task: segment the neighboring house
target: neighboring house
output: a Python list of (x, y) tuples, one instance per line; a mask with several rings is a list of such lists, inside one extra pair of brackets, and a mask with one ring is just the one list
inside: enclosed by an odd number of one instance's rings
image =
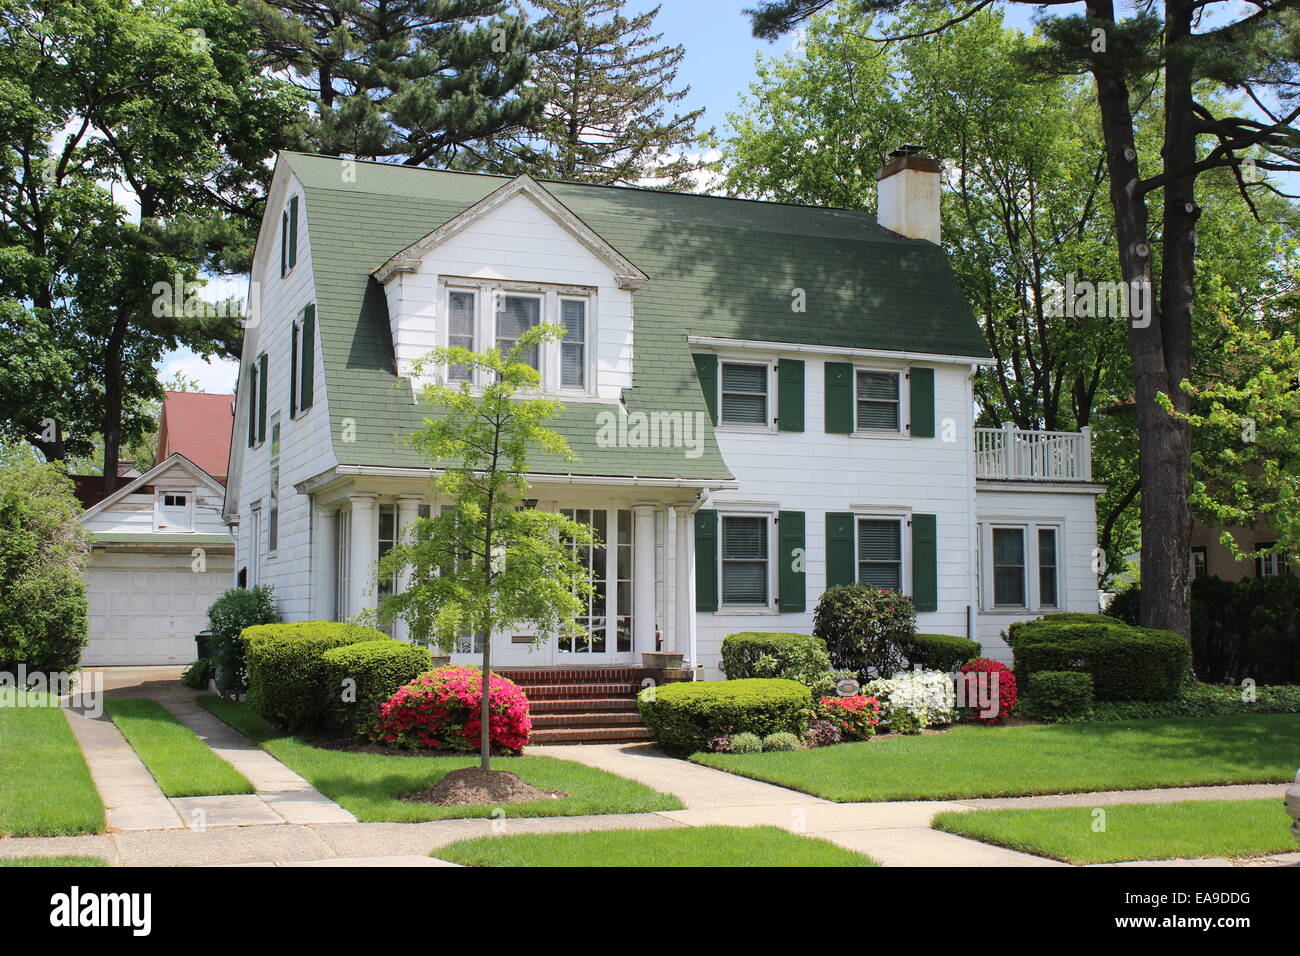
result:
[[(492, 635), (494, 663), (505, 667), (637, 664), (641, 651), (677, 650), (717, 677), (723, 636), (736, 631), (810, 631), (815, 604), (826, 585), (858, 580), (900, 589), (914, 597), (920, 631), (975, 636), (993, 657), (1010, 657), (999, 636), (1009, 622), (1054, 610), (1096, 611), (1095, 523), (1088, 434), (973, 429), (973, 375), (992, 359), (939, 242), (939, 166), (934, 160), (903, 151), (880, 173), (880, 218), (854, 211), (448, 172), (283, 152), (275, 170), (251, 275), (261, 310), (245, 336), (225, 517), (237, 532), (236, 573), (242, 581), (272, 585), (286, 620), (343, 619), (360, 613), (399, 582), (373, 582), (374, 563), (418, 516), (440, 508), (428, 462), (404, 442), (422, 420), (412, 363), (438, 345), (504, 346), (538, 321), (563, 324), (568, 334), (535, 356), (545, 391), (565, 402), (557, 423), (580, 460), (536, 460), (531, 493), (541, 508), (558, 509), (592, 524), (605, 544), (588, 557), (597, 586), (588, 639), (559, 638), (538, 649), (525, 632)], [(467, 633), (456, 653), (474, 651)], [(436, 372), (459, 381), (464, 369)]]
[(1230, 581), (1236, 581), (1251, 577), (1263, 578), (1285, 573), (1295, 574), (1299, 566), (1284, 555), (1272, 554), (1237, 560), (1230, 549), (1219, 542), (1224, 529), (1230, 531), (1238, 547), (1247, 553), (1271, 547), (1277, 543), (1278, 535), (1265, 523), (1260, 526), (1235, 526), (1228, 528), (1206, 525), (1198, 520), (1193, 522), (1191, 541), (1191, 568), (1193, 577), (1214, 576)]
[(206, 608), (232, 583), (234, 542), (221, 514), (228, 449), (230, 444), (233, 396), (167, 392), (162, 409), (157, 465), (130, 480), (78, 517), (91, 534), (92, 550), (85, 575), (89, 605), (90, 635), (83, 662), (90, 665), (186, 664), (195, 658), (194, 636), (207, 626)]

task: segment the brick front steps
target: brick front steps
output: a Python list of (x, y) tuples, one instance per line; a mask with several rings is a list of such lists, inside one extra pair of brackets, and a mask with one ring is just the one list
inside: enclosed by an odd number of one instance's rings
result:
[(664, 672), (641, 668), (611, 667), (500, 669), (496, 672), (518, 684), (529, 699), (533, 725), (530, 743), (538, 744), (622, 743), (651, 740), (639, 717), (635, 697), (647, 678), (657, 683), (665, 682)]

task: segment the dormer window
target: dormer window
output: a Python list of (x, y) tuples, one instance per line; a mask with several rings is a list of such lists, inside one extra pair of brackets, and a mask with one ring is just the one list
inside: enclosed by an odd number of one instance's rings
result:
[[(555, 392), (588, 393), (593, 390), (590, 346), (593, 340), (594, 296), (584, 288), (470, 280), (449, 280), (445, 284), (445, 318), (442, 343), (475, 351), (492, 345), (508, 353), (528, 330), (543, 323), (558, 325), (566, 334), (558, 341), (547, 341), (520, 357), (540, 373), (542, 390)], [(478, 384), (470, 367), (452, 365), (445, 370), (447, 382)]]

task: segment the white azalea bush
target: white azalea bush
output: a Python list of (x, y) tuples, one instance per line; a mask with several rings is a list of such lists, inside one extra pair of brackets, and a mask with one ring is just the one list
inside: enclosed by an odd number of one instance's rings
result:
[(860, 694), (875, 697), (881, 706), (881, 722), (894, 729), (895, 714), (904, 714), (897, 721), (899, 725), (914, 726), (918, 729), (953, 723), (956, 718), (956, 693), (952, 677), (944, 671), (918, 669), (897, 673), (893, 678), (872, 680), (862, 686)]

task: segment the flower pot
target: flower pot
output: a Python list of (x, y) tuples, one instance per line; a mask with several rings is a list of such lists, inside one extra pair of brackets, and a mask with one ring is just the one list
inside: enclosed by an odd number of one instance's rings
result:
[(451, 654), (442, 654), (430, 653), (431, 668), (435, 669), (447, 666), (451, 664)]
[(642, 664), (644, 668), (657, 670), (681, 668), (684, 654), (672, 652), (642, 652)]

